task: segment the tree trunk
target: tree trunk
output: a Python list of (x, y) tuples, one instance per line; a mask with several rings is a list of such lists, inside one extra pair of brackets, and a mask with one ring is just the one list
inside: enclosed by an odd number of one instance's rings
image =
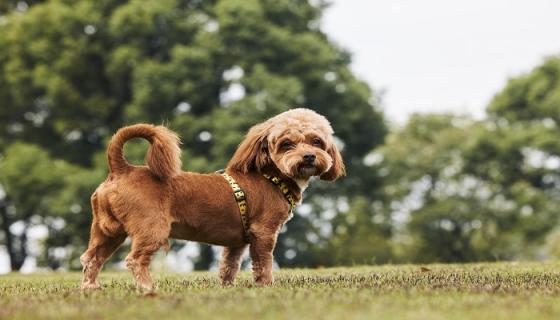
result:
[(211, 246), (206, 244), (199, 244), (200, 251), (199, 256), (194, 263), (194, 269), (197, 270), (208, 270), (213, 262), (214, 262), (214, 254)]
[(10, 227), (12, 223), (8, 213), (9, 201), (5, 199), (0, 201), (0, 228), (4, 235), (6, 242), (6, 247), (10, 261), (10, 266), (12, 271), (19, 271), (21, 268), (27, 256), (27, 233), (26, 235), (27, 228), (25, 228), (22, 234), (19, 239), (13, 235), (10, 231)]
[(27, 224), (26, 224), (22, 233), (19, 240), (19, 249), (16, 255), (16, 259), (12, 260), (11, 265), (13, 271), (19, 271), (23, 265), (27, 256)]
[(0, 206), (1, 228), (4, 233), (4, 235), (6, 242), (6, 247), (10, 260), (11, 268), (13, 271), (13, 262), (15, 259), (15, 254), (13, 244), (13, 235), (10, 233), (9, 228), (11, 224), (9, 220), (8, 213), (7, 214), (8, 202), (5, 200), (0, 201)]

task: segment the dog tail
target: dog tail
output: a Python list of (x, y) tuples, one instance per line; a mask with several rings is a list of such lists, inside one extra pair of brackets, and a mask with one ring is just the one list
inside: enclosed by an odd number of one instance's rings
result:
[(137, 124), (119, 129), (113, 136), (108, 147), (107, 154), (109, 167), (111, 173), (119, 174), (127, 172), (132, 166), (126, 161), (123, 151), (124, 144), (129, 140), (135, 138), (143, 138), (149, 141), (151, 144), (146, 155), (146, 162), (151, 172), (160, 178), (164, 179), (175, 175), (181, 170), (180, 147), (180, 140), (176, 134), (172, 131), (163, 126), (155, 126), (147, 124)]

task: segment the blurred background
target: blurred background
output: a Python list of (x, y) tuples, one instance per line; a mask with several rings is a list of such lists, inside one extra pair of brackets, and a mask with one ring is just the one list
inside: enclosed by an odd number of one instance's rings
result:
[[(87, 244), (91, 217), (89, 197), (107, 173), (105, 149), (111, 134), (123, 125), (145, 122), (168, 125), (183, 138), (183, 170), (210, 172), (224, 167), (250, 125), (295, 106), (307, 106), (325, 115), (332, 123), (344, 156), (349, 176), (332, 184), (317, 181), (308, 190), (294, 217), (283, 229), (274, 255), (277, 267), (327, 267), (336, 265), (560, 259), (560, 18), (560, 2), (549, 0), (443, 1), (335, 0), (162, 0), (158, 1), (122, 0), (0, 0), (0, 272), (80, 269), (78, 258)], [(215, 268), (220, 248), (174, 239), (171, 253), (159, 256), (155, 266), (174, 271)], [(131, 162), (141, 164), (148, 144), (138, 141), (127, 144), (126, 155)], [(108, 267), (118, 267), (127, 250), (126, 245), (113, 257)]]

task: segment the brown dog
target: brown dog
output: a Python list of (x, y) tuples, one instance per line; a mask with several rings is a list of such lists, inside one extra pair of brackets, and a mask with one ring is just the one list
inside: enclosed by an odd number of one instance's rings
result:
[[(89, 246), (80, 259), (83, 267), (82, 289), (99, 288), (96, 278), (104, 263), (129, 235), (132, 239), (132, 248), (125, 260), (141, 289), (148, 292), (153, 291), (153, 282), (149, 273), (149, 265), (153, 254), (162, 247), (168, 248), (168, 238), (184, 239), (225, 246), (220, 267), (220, 277), (223, 284), (232, 284), (239, 268), (240, 257), (249, 243), (255, 282), (260, 285), (272, 284), (272, 254), (280, 227), (289, 219), (291, 206), (278, 186), (265, 178), (264, 174), (280, 178), (288, 187), (290, 193), (298, 203), (312, 175), (331, 181), (345, 174), (343, 162), (332, 137), (333, 131), (326, 118), (308, 109), (293, 109), (252, 127), (228, 164), (226, 172), (236, 180), (246, 194), (247, 212), (247, 231), (242, 226), (239, 208), (230, 185), (219, 173), (201, 174), (181, 171), (179, 140), (176, 134), (164, 127), (140, 124), (122, 128), (113, 136), (107, 152), (110, 171), (108, 176), (91, 197), (93, 217)], [(138, 136), (151, 142), (146, 158), (147, 166), (132, 166), (124, 159), (123, 148), (126, 141)]]

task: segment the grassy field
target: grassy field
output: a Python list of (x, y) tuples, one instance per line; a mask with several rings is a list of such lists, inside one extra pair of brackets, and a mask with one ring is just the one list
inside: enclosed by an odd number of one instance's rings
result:
[(57, 273), (26, 275), (15, 274), (0, 276), (0, 318), (26, 319), (43, 318), (102, 319), (133, 318), (156, 319), (293, 319), (506, 319), (557, 319), (560, 315), (560, 263), (496, 263), (490, 264), (446, 265), (406, 266), (355, 267), (351, 268), (284, 270), (275, 272), (276, 282), (273, 287), (259, 288), (253, 286), (249, 272), (243, 272), (234, 287), (220, 288), (216, 273), (156, 274), (158, 293), (155, 297), (142, 297), (135, 290), (131, 276), (127, 273), (102, 273), (101, 280), (104, 290), (87, 293), (79, 292), (80, 273)]

